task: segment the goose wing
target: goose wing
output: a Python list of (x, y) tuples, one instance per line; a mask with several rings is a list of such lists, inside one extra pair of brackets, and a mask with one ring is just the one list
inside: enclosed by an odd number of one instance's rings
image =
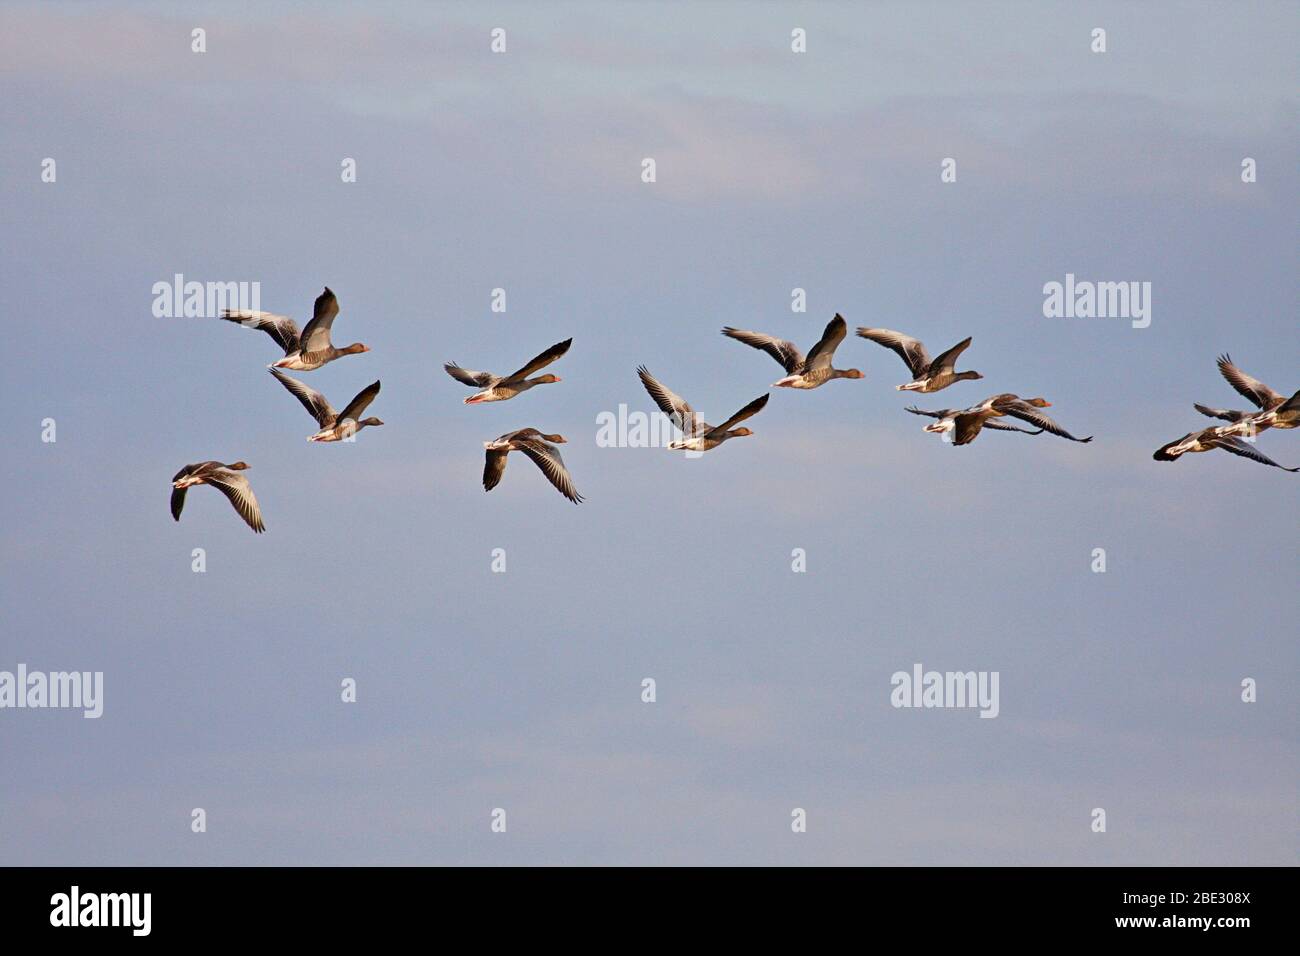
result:
[(835, 350), (847, 335), (847, 326), (845, 320), (837, 313), (825, 328), (822, 336), (809, 352), (804, 362), (804, 372), (824, 368), (830, 368)]
[(476, 388), (488, 388), (502, 380), (489, 372), (464, 369), (453, 362), (444, 364), (444, 368), (448, 374), (465, 385)]
[(720, 425), (710, 429), (710, 434), (725, 432), (740, 422), (752, 417), (764, 408), (770, 397), (770, 393), (767, 393), (749, 403)]
[(728, 327), (724, 327), (721, 334), (768, 353), (790, 374), (796, 374), (804, 367), (805, 358), (794, 343), (765, 334)]
[(334, 293), (326, 286), (324, 290), (315, 300), (313, 317), (301, 331), (299, 346), (303, 352), (319, 352), (331, 347), (330, 335), (332, 324), (340, 309)]
[(857, 331), (857, 335), (889, 348), (901, 357), (915, 378), (922, 376), (931, 365), (931, 360), (925, 347), (920, 340), (890, 329), (859, 327)]
[(1041, 434), (1045, 429), (1040, 428), (1036, 429), (1026, 429), (1015, 426), (992, 419), (984, 422), (984, 427), (991, 429), (997, 430), (1019, 432), (1031, 435)]
[(334, 425), (338, 419), (337, 413), (322, 393), (275, 368), (269, 368), (270, 372), (293, 396), (297, 398), (322, 429), (328, 428)]
[(1069, 440), (1082, 443), (1090, 442), (1094, 436), (1078, 438), (1069, 433), (1050, 417), (1042, 413), (1037, 407), (1019, 401), (1009, 403), (999, 406), (1005, 413), (1034, 425), (1050, 433)]
[(572, 341), (572, 337), (552, 346), (535, 357), (517, 371), (505, 377), (503, 381), (512, 382), (522, 380), (555, 361), (564, 355), (568, 350)]
[(584, 498), (577, 493), (569, 473), (556, 446), (536, 438), (516, 440), (516, 447), (530, 458), (539, 468), (556, 489), (574, 504), (580, 503)]
[(380, 381), (376, 381), (359, 392), (338, 416), (339, 421), (349, 420), (356, 422), (379, 393), (381, 385)]
[(987, 419), (985, 411), (975, 411), (962, 413), (955, 416), (954, 445), (964, 445), (973, 441), (977, 437)]
[(1267, 410), (1282, 403), (1285, 397), (1263, 383), (1240, 370), (1231, 360), (1227, 354), (1218, 357), (1217, 364), (1223, 377), (1237, 392), (1262, 409)]
[(1255, 412), (1249, 412), (1226, 409), (1214, 408), (1195, 403), (1194, 408), (1203, 415), (1232, 422), (1237, 422), (1252, 416)]
[(174, 520), (179, 521), (183, 509), (187, 488), (177, 488), (173, 487), (170, 498), (170, 509)]
[(228, 498), (235, 509), (255, 533), (262, 533), (265, 529), (259, 505), (247, 479), (240, 473), (223, 469), (218, 469), (204, 476), (206, 482), (219, 490)]
[(495, 450), (490, 448), (486, 453), (485, 465), (483, 475), (483, 483), (485, 491), (489, 491), (496, 487), (500, 482), (504, 473), (507, 461), (507, 450), (503, 449)]
[(251, 328), (267, 332), (284, 351), (287, 356), (297, 350), (300, 336), (298, 326), (294, 320), (286, 316), (260, 311), (225, 309), (220, 318)]
[(972, 341), (972, 337), (968, 337), (935, 358), (929, 365), (928, 369), (932, 372), (937, 372), (941, 370), (953, 370), (957, 359), (969, 346)]
[(1276, 467), (1289, 472), (1300, 472), (1300, 467), (1290, 468), (1280, 465), (1257, 450), (1248, 443), (1234, 436), (1216, 436), (1208, 439), (1207, 443), (1215, 447), (1269, 466)]
[(950, 417), (959, 413), (959, 410), (947, 409), (943, 409), (931, 411), (922, 410), (913, 406), (909, 406), (904, 409), (913, 414), (931, 417), (938, 419), (944, 419)]
[[(179, 521), (183, 508), (188, 488), (173, 488), (170, 497), (170, 509), (174, 520)], [(171, 479), (173, 483), (188, 475), (192, 474), (196, 471), (209, 466), (218, 467), (219, 463), (211, 461), (205, 462), (188, 464), (182, 467)]]
[(646, 390), (664, 414), (668, 416), (674, 425), (690, 438), (696, 436), (709, 428), (689, 404), (657, 380), (643, 365), (637, 368), (638, 375)]

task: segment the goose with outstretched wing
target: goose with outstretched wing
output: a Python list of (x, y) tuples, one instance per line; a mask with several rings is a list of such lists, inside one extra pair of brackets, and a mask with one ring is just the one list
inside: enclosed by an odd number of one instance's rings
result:
[(173, 476), (170, 508), (173, 519), (179, 522), (184, 505), (188, 488), (197, 485), (208, 485), (217, 489), (227, 498), (240, 516), (255, 533), (262, 533), (265, 529), (260, 508), (247, 479), (241, 472), (251, 467), (241, 460), (230, 464), (225, 464), (218, 461), (208, 461), (186, 465)]
[(362, 428), (383, 425), (383, 421), (376, 417), (360, 418), (380, 391), (381, 383), (377, 380), (357, 394), (341, 413), (336, 411), (322, 393), (272, 367), (269, 372), (297, 399), (320, 426), (316, 433), (307, 437), (310, 442), (332, 442), (351, 439)]
[(580, 503), (585, 499), (576, 490), (569, 472), (556, 445), (567, 442), (563, 435), (542, 433), (538, 429), (530, 427), (509, 432), (492, 441), (484, 441), (486, 455), (483, 479), (484, 491), (490, 491), (499, 484), (505, 471), (508, 453), (519, 450), (532, 460), (556, 489), (574, 504)]
[(286, 316), (260, 311), (225, 309), (220, 318), (255, 329), (267, 332), (284, 351), (284, 356), (270, 367), (301, 371), (314, 370), (342, 356), (370, 351), (369, 347), (361, 343), (354, 343), (344, 348), (336, 348), (331, 341), (332, 324), (339, 311), (337, 299), (330, 288), (326, 287), (314, 304), (313, 317), (300, 332), (294, 320)]
[(903, 359), (913, 377), (911, 382), (896, 386), (896, 390), (905, 391), (911, 390), (926, 393), (939, 391), (959, 381), (982, 379), (983, 375), (974, 371), (955, 372), (955, 364), (959, 356), (971, 343), (972, 339), (968, 337), (941, 354), (937, 358), (931, 359), (923, 343), (917, 339), (899, 332), (887, 329), (859, 327), (856, 332), (858, 336), (874, 342), (892, 350)]
[(731, 438), (752, 436), (753, 432), (747, 427), (734, 427), (758, 413), (768, 402), (770, 395), (765, 394), (747, 404), (719, 426), (712, 426), (705, 422), (688, 403), (657, 380), (645, 367), (641, 366), (636, 370), (645, 389), (663, 412), (683, 434), (683, 438), (669, 443), (667, 447), (671, 449), (703, 452), (715, 448)]
[(787, 372), (786, 376), (774, 383), (774, 387), (786, 387), (800, 389), (814, 389), (836, 378), (863, 379), (863, 373), (857, 369), (843, 370), (832, 368), (833, 354), (848, 332), (845, 320), (837, 313), (827, 325), (820, 339), (805, 357), (794, 343), (767, 334), (725, 327), (721, 330), (723, 335), (765, 352), (775, 359)]
[(561, 382), (560, 377), (550, 373), (533, 378), (528, 377), (566, 354), (572, 342), (571, 338), (555, 344), (532, 359), (517, 371), (505, 376), (499, 376), (489, 372), (465, 369), (453, 362), (445, 363), (444, 368), (450, 376), (463, 384), (478, 389), (475, 394), (463, 399), (464, 404), (476, 404), (508, 400), (538, 385)]

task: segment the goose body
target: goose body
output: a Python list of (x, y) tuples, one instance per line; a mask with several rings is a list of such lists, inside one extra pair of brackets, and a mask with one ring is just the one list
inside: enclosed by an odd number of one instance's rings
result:
[(1239, 410), (1216, 408), (1194, 403), (1193, 407), (1203, 415), (1227, 421), (1235, 424), (1239, 424), (1257, 418), (1262, 414), (1259, 410)]
[(270, 367), (299, 371), (312, 371), (342, 356), (370, 351), (369, 347), (361, 343), (354, 343), (344, 348), (336, 348), (331, 341), (331, 326), (339, 310), (336, 296), (326, 287), (314, 304), (313, 317), (300, 332), (296, 323), (289, 317), (267, 312), (244, 310), (225, 310), (221, 317), (268, 333), (284, 351), (284, 356)]
[(856, 331), (857, 335), (891, 349), (903, 359), (913, 377), (911, 382), (896, 386), (897, 390), (904, 391), (911, 390), (926, 393), (939, 391), (958, 381), (982, 379), (982, 374), (972, 371), (955, 372), (955, 361), (971, 343), (972, 339), (968, 337), (932, 360), (921, 340), (889, 329), (859, 327)]
[(571, 338), (554, 345), (531, 360), (517, 371), (506, 376), (498, 376), (488, 372), (470, 370), (462, 368), (453, 362), (445, 364), (444, 368), (452, 377), (466, 385), (479, 389), (475, 394), (463, 400), (465, 404), (475, 404), (508, 400), (538, 385), (556, 383), (562, 381), (558, 376), (550, 374), (529, 378), (534, 373), (555, 361), (567, 352), (572, 342)]
[(648, 393), (660, 408), (683, 434), (683, 438), (669, 443), (668, 449), (702, 452), (710, 450), (735, 437), (748, 437), (754, 433), (747, 427), (733, 427), (760, 412), (771, 397), (767, 393), (749, 403), (716, 428), (708, 424), (696, 413), (688, 403), (657, 380), (645, 367), (637, 368), (638, 375)]
[(341, 413), (335, 411), (322, 393), (272, 367), (268, 370), (291, 394), (295, 396), (318, 423), (320, 429), (307, 439), (314, 442), (332, 442), (349, 439), (365, 427), (384, 425), (383, 421), (375, 417), (359, 418), (380, 391), (381, 382), (376, 381), (357, 394)]
[(1300, 472), (1300, 467), (1290, 468), (1280, 465), (1260, 452), (1234, 434), (1227, 434), (1232, 426), (1211, 427), (1192, 432), (1157, 449), (1152, 456), (1156, 461), (1175, 461), (1183, 454), (1192, 453), (1200, 453), (1220, 449), (1245, 458), (1290, 472)]
[(216, 461), (206, 461), (185, 466), (173, 476), (170, 503), (171, 512), (174, 520), (179, 521), (183, 509), (188, 488), (197, 485), (210, 485), (225, 495), (242, 519), (257, 533), (262, 533), (265, 529), (259, 505), (246, 478), (239, 473), (250, 468), (244, 461), (237, 461), (229, 465)]
[(490, 491), (499, 484), (505, 471), (508, 453), (519, 450), (532, 460), (556, 489), (569, 500), (576, 504), (585, 500), (576, 490), (556, 444), (566, 443), (566, 438), (557, 434), (546, 434), (530, 427), (506, 433), (495, 440), (484, 442), (486, 456), (483, 481), (485, 491)]
[(761, 333), (724, 327), (721, 334), (768, 353), (786, 370), (787, 375), (773, 384), (773, 387), (786, 387), (800, 389), (814, 389), (836, 378), (863, 379), (863, 373), (856, 369), (839, 370), (832, 367), (833, 353), (848, 333), (845, 320), (837, 313), (825, 328), (822, 336), (805, 357), (792, 342)]
[(1300, 390), (1280, 405), (1254, 416), (1246, 422), (1249, 428), (1257, 432), (1268, 428), (1289, 429), (1300, 427)]
[(952, 414), (949, 419), (943, 419), (925, 426), (923, 430), (934, 433), (953, 432), (953, 446), (965, 445), (974, 441), (984, 426), (996, 418), (1008, 414), (999, 406), (999, 402), (1013, 396), (1005, 394), (990, 397), (979, 404)]
[(1196, 410), (1209, 417), (1225, 420), (1233, 424), (1217, 427), (1221, 434), (1251, 437), (1271, 428), (1290, 429), (1300, 426), (1300, 392), (1276, 408), (1266, 411), (1233, 410), (1212, 408), (1194, 403)]

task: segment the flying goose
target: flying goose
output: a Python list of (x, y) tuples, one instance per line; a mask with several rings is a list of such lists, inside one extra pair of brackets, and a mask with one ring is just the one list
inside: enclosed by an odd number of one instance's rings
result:
[(1220, 372), (1227, 382), (1240, 394), (1258, 407), (1259, 411), (1244, 411), (1214, 408), (1196, 404), (1195, 409), (1207, 416), (1232, 422), (1234, 427), (1228, 428), (1220, 425), (1221, 433), (1242, 435), (1264, 430), (1271, 427), (1287, 429), (1300, 426), (1300, 391), (1289, 399), (1241, 370), (1225, 355), (1218, 357), (1217, 364)]
[(747, 427), (732, 427), (756, 414), (767, 404), (770, 394), (765, 394), (751, 402), (717, 427), (710, 426), (682, 399), (657, 380), (645, 367), (641, 366), (636, 371), (647, 391), (659, 407), (683, 433), (684, 439), (671, 441), (667, 447), (671, 449), (703, 452), (715, 448), (730, 438), (751, 436), (753, 432)]
[(576, 505), (584, 500), (576, 491), (569, 473), (555, 444), (566, 443), (566, 438), (557, 434), (545, 434), (532, 427), (506, 433), (494, 441), (483, 442), (486, 454), (483, 482), (485, 491), (490, 491), (500, 483), (506, 467), (508, 452), (521, 451), (533, 461), (557, 490)]
[(322, 393), (272, 367), (268, 371), (290, 391), (316, 420), (320, 427), (318, 432), (308, 437), (309, 442), (331, 442), (349, 439), (366, 426), (380, 426), (385, 423), (377, 417), (359, 418), (380, 391), (380, 382), (376, 381), (357, 394), (341, 413), (336, 412)]
[(897, 390), (913, 390), (927, 393), (939, 391), (958, 381), (981, 379), (983, 375), (974, 371), (955, 372), (955, 361), (971, 343), (972, 339), (968, 337), (932, 360), (922, 341), (890, 329), (858, 327), (856, 334), (892, 350), (901, 357), (913, 375), (912, 382), (896, 386)]
[(300, 333), (294, 319), (268, 312), (224, 309), (221, 318), (267, 332), (284, 351), (284, 357), (270, 367), (301, 371), (312, 371), (341, 356), (371, 351), (369, 347), (361, 343), (354, 343), (342, 349), (333, 346), (330, 337), (332, 323), (339, 310), (337, 299), (329, 288), (325, 287), (323, 293), (315, 299), (313, 317)]
[(993, 419), (1007, 414), (998, 403), (1016, 397), (1008, 393), (989, 397), (982, 402), (966, 409), (952, 412), (936, 421), (923, 426), (923, 431), (941, 434), (945, 432), (953, 431), (953, 445), (964, 445), (974, 441), (984, 426)]
[(240, 472), (251, 467), (241, 460), (228, 465), (216, 461), (206, 461), (185, 466), (173, 476), (170, 506), (172, 517), (179, 522), (188, 487), (204, 484), (214, 487), (226, 496), (239, 514), (255, 533), (262, 533), (265, 529), (259, 505), (247, 480)]
[(1181, 438), (1166, 444), (1154, 452), (1152, 458), (1158, 461), (1173, 461), (1185, 453), (1207, 452), (1217, 448), (1252, 460), (1290, 472), (1300, 472), (1300, 467), (1290, 468), (1280, 465), (1258, 451), (1240, 438), (1226, 433), (1232, 426), (1210, 427), (1186, 434)]
[[(938, 419), (937, 423), (925, 426), (922, 430), (940, 433), (954, 430), (956, 423), (956, 417), (969, 410), (940, 409), (932, 411), (922, 410), (913, 406), (909, 406), (904, 409), (912, 414), (927, 416)], [(983, 422), (983, 426), (995, 430), (1019, 432), (1031, 435), (1041, 434), (1045, 429), (1025, 429), (998, 421), (994, 417), (989, 417)]]
[(453, 362), (443, 365), (448, 374), (465, 385), (479, 389), (475, 394), (463, 400), (466, 405), (507, 400), (537, 385), (561, 382), (560, 378), (552, 373), (529, 379), (530, 375), (557, 360), (566, 353), (572, 343), (572, 338), (554, 345), (531, 360), (516, 372), (504, 377), (495, 375), (489, 372), (466, 370)]
[(965, 445), (975, 440), (981, 430), (995, 418), (1009, 415), (1030, 423), (1045, 431), (1079, 442), (1090, 442), (1093, 436), (1078, 439), (1068, 433), (1052, 419), (1037, 410), (1043, 407), (1049, 407), (1051, 403), (1041, 398), (1023, 399), (1013, 393), (1002, 393), (989, 397), (980, 403), (924, 426), (923, 430), (938, 433), (954, 431), (954, 445)]
[(820, 339), (805, 357), (792, 342), (765, 334), (724, 327), (721, 334), (768, 353), (787, 371), (787, 376), (774, 383), (774, 387), (787, 387), (801, 389), (813, 389), (835, 378), (860, 379), (864, 377), (862, 371), (855, 369), (839, 370), (832, 367), (833, 353), (847, 334), (847, 326), (842, 316), (837, 313), (827, 325)]

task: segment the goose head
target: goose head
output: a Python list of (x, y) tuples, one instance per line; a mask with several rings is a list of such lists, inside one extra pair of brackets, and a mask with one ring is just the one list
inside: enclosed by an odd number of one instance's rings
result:
[(864, 378), (864, 374), (860, 369), (852, 368), (842, 371), (841, 377), (849, 379), (860, 379)]
[(251, 467), (245, 462), (241, 460), (226, 466), (227, 470), (240, 471), (249, 469)]
[(543, 434), (541, 437), (545, 440), (552, 443), (559, 444), (567, 443), (567, 439), (558, 434)]
[(357, 342), (359, 343), (354, 343), (341, 350), (345, 354), (357, 354), (371, 351), (370, 347), (364, 344)]

